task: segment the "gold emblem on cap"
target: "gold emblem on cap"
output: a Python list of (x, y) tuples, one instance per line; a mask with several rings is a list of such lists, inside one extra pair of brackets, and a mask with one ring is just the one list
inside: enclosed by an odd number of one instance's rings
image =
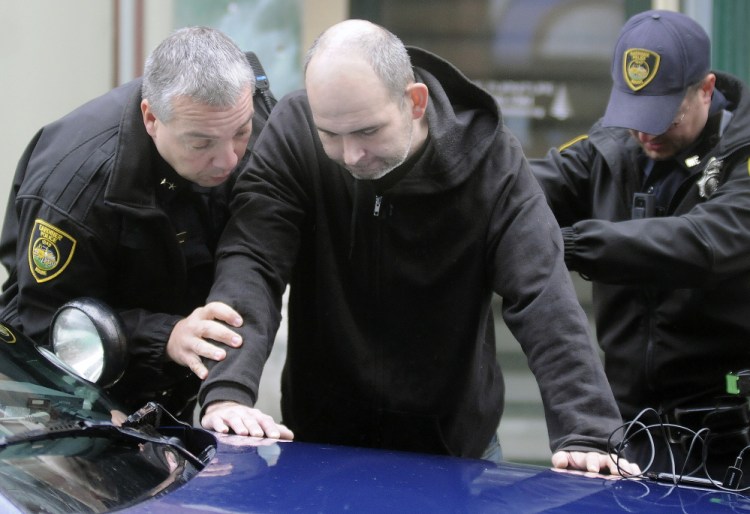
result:
[(660, 60), (660, 55), (647, 49), (632, 48), (625, 51), (623, 62), (623, 76), (626, 83), (633, 91), (637, 91), (648, 85), (653, 79), (658, 71)]

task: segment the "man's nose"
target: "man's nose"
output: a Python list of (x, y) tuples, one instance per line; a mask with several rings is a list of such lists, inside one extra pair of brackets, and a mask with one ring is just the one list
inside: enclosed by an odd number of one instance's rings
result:
[(233, 169), (239, 161), (239, 156), (235, 148), (234, 142), (230, 141), (220, 146), (213, 160), (213, 165), (217, 168), (228, 171)]
[(361, 145), (352, 138), (348, 138), (344, 137), (342, 142), (343, 146), (343, 160), (346, 165), (350, 166), (354, 166), (361, 160), (365, 153)]
[(653, 135), (642, 132), (636, 132), (636, 136), (641, 143), (646, 143), (651, 141), (657, 137), (659, 136), (657, 135)]

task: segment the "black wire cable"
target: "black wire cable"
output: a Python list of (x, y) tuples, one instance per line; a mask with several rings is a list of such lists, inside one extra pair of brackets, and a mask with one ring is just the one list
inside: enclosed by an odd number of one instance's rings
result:
[[(726, 492), (741, 493), (750, 490), (750, 485), (742, 488), (737, 487), (741, 479), (745, 452), (750, 449), (750, 444), (739, 451), (735, 459), (735, 464), (727, 469), (727, 477), (724, 482), (717, 480), (711, 476), (706, 464), (710, 453), (710, 440), (711, 430), (707, 428), (702, 428), (697, 431), (681, 425), (664, 422), (659, 412), (652, 408), (645, 408), (632, 420), (622, 424), (612, 432), (608, 438), (607, 445), (608, 454), (612, 455), (618, 471), (625, 479), (639, 479), (643, 478), (663, 480), (665, 476), (669, 476), (672, 485), (679, 485), (689, 478), (696, 478), (706, 481), (706, 485)], [(650, 448), (650, 458), (648, 463), (637, 476), (626, 474), (619, 464), (619, 459), (623, 458), (625, 449), (637, 437), (647, 437)], [(679, 431), (690, 437), (684, 461), (679, 473), (677, 473), (674, 451), (668, 433), (670, 429)], [(669, 457), (672, 474), (649, 472), (656, 458), (655, 430), (664, 442), (665, 449), (669, 452)], [(700, 464), (687, 473), (685, 469), (692, 455), (697, 452), (700, 447)], [(650, 424), (642, 420), (649, 415), (654, 415), (658, 421)], [(622, 437), (618, 442), (614, 439), (622, 431)], [(698, 476), (702, 472), (705, 478)], [(728, 486), (727, 480), (731, 481)]]

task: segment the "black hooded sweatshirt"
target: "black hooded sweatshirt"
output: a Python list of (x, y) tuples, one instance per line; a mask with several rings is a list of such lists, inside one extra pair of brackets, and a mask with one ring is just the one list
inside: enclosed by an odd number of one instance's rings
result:
[(304, 91), (294, 92), (279, 102), (258, 141), (248, 169), (237, 180), (232, 203), (233, 216), (219, 245), (217, 277), (209, 299), (228, 302), (244, 316), (243, 345), (214, 366), (201, 389), (201, 402), (229, 400), (252, 405), (256, 399), (259, 378), (279, 325), (282, 293), (290, 282), (288, 348), (282, 380), (282, 418), (300, 440), (480, 457), (496, 430), (504, 407), (504, 381), (497, 362), (491, 301), (494, 292), (502, 296), (503, 317), (522, 347), (540, 386), (552, 449), (605, 449), (608, 436), (621, 422), (563, 259), (561, 234), (517, 141), (505, 127), (495, 100), (448, 63), (425, 51), (409, 48), (417, 79), (431, 91), (427, 111), (429, 134), (427, 145), (397, 170), (378, 181), (359, 181), (324, 154)]

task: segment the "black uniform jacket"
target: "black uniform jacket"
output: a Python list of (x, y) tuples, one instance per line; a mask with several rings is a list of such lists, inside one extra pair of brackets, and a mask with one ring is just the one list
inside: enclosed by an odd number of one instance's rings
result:
[[(736, 78), (717, 72), (717, 88), (727, 100), (731, 119), (719, 139), (717, 125), (721, 120), (721, 112), (716, 112), (698, 144), (680, 157), (686, 178), (670, 200), (665, 215), (631, 220), (634, 193), (640, 191), (643, 173), (638, 164), (642, 151), (627, 130), (594, 125), (587, 137), (531, 163), (565, 235), (566, 259), (570, 267), (592, 280), (598, 340), (605, 353), (606, 371), (624, 418), (631, 419), (647, 406), (670, 410), (677, 405), (711, 403), (724, 392), (726, 372), (750, 368), (750, 140), (750, 97), (745, 86)], [(718, 189), (708, 197), (700, 197), (698, 183), (712, 156), (721, 161)]]
[[(180, 178), (160, 157), (144, 127), (140, 107), (140, 78), (81, 106), (63, 118), (42, 128), (29, 144), (18, 165), (4, 223), (0, 248), (0, 259), (10, 273), (2, 294), (2, 318), (40, 343), (47, 343), (50, 319), (64, 301), (83, 296), (95, 297), (116, 309), (124, 323), (130, 346), (130, 365), (122, 382), (112, 391), (133, 408), (152, 397), (170, 406), (169, 395), (196, 395), (198, 381), (183, 382), (193, 374), (188, 369), (166, 363), (165, 346), (174, 323), (204, 303), (213, 275), (213, 250), (227, 216), (231, 181), (215, 188), (200, 188)], [(180, 390), (164, 393), (177, 383), (185, 385)], [(165, 204), (172, 214), (170, 220), (165, 211)]]
[(563, 260), (561, 234), (515, 138), (505, 129), (495, 100), (446, 62), (419, 49), (409, 49), (418, 77), (431, 91), (427, 113), (430, 135), (426, 148), (380, 181), (358, 181), (326, 156), (314, 126), (305, 92), (292, 93), (278, 103), (258, 140), (249, 168), (238, 177), (230, 221), (218, 249), (217, 278), (210, 299), (229, 302), (244, 316), (243, 346), (215, 365), (201, 388), (201, 401), (232, 400), (253, 405), (260, 376), (279, 324), (282, 293), (290, 280), (288, 349), (282, 381), (282, 417), (298, 439), (479, 457), (496, 430), (503, 410), (504, 382), (497, 362), (491, 301), (494, 291), (503, 297), (503, 316), (522, 346), (541, 387), (552, 448), (604, 448), (609, 433), (621, 422)]

